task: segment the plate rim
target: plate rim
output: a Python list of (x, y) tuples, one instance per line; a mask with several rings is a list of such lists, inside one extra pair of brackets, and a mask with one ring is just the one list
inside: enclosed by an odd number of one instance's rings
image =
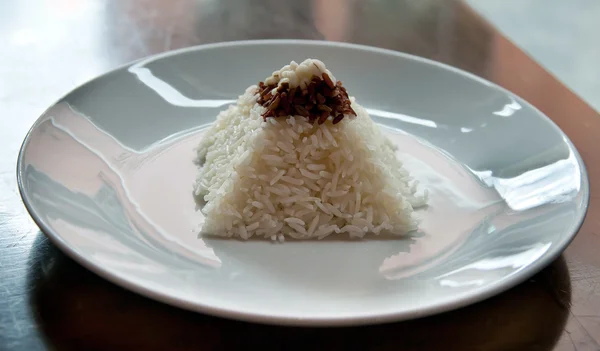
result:
[[(19, 149), (16, 168), (18, 191), (27, 211), (42, 233), (65, 254), (79, 264), (98, 276), (131, 292), (178, 308), (223, 318), (262, 324), (307, 327), (334, 327), (368, 325), (416, 319), (458, 309), (487, 299), (512, 288), (533, 276), (558, 258), (578, 234), (587, 216), (591, 193), (588, 173), (585, 163), (576, 147), (567, 135), (552, 119), (526, 100), (498, 84), (459, 68), (427, 58), (394, 50), (359, 44), (320, 40), (292, 39), (262, 39), (229, 41), (196, 45), (146, 56), (126, 63), (91, 78), (72, 88), (53, 103), (39, 115), (26, 134)], [(513, 97), (534, 111), (557, 131), (574, 154), (581, 171), (581, 180), (582, 208), (573, 226), (555, 246), (554, 250), (529, 265), (521, 272), (493, 282), (475, 291), (467, 292), (448, 302), (442, 302), (411, 310), (398, 311), (393, 309), (384, 313), (350, 314), (352, 316), (314, 317), (274, 316), (268, 313), (241, 311), (234, 308), (219, 307), (199, 302), (192, 303), (184, 299), (151, 289), (129, 280), (124, 276), (90, 260), (72, 247), (37, 215), (25, 188), (23, 177), (23, 166), (25, 150), (29, 144), (32, 133), (48, 110), (63, 100), (72, 93), (96, 80), (141, 62), (150, 62), (185, 53), (212, 49), (256, 45), (299, 45), (335, 47), (389, 55), (437, 67), (476, 81)]]

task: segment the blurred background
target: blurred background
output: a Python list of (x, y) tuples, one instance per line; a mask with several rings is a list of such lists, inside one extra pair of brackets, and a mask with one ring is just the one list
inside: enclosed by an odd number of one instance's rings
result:
[(467, 3), (543, 66), (598, 111), (600, 111), (600, 38), (600, 1), (596, 0), (467, 0)]
[[(0, 78), (16, 83), (10, 88), (0, 85), (0, 97), (21, 96), (32, 89), (27, 78), (34, 74), (42, 83), (38, 89), (51, 82), (54, 90), (60, 86), (64, 94), (75, 85), (126, 62), (162, 51), (209, 42), (255, 38), (295, 38), (351, 41), (405, 51), (454, 64), (460, 62), (461, 68), (482, 74), (486, 67), (479, 67), (486, 57), (502, 50), (492, 37), (486, 37), (481, 25), (456, 21), (456, 16), (464, 16), (464, 7), (471, 7), (597, 110), (600, 111), (600, 48), (596, 37), (600, 31), (600, 0), (402, 0), (309, 0), (303, 1), (243, 0), (19, 0), (0, 2), (0, 40), (8, 45), (8, 50), (4, 50), (2, 62), (20, 62), (18, 66), (1, 65)], [(467, 36), (482, 43), (476, 48), (464, 48), (455, 40), (460, 32), (473, 31)], [(35, 101), (45, 107), (53, 101)], [(39, 64), (44, 62), (44, 71), (38, 71)], [(268, 16), (271, 11), (279, 16)], [(67, 66), (70, 72), (65, 76)]]

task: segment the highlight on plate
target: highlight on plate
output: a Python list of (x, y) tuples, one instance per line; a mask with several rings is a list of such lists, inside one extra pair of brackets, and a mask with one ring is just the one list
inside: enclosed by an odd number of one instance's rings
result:
[(200, 234), (246, 239), (255, 237), (282, 241), (286, 238), (303, 239), (323, 238), (332, 235), (345, 235), (351, 238), (362, 238), (368, 235), (403, 235), (418, 228), (413, 210), (427, 204), (427, 189), (417, 196), (418, 181), (414, 180), (396, 157), (395, 147), (382, 133), (363, 107), (350, 97), (342, 83), (317, 59), (307, 59), (301, 63), (291, 62), (258, 84), (248, 87), (233, 105), (221, 112), (197, 148), (197, 162), (199, 169), (194, 191), (197, 199), (203, 203), (201, 210), (206, 219)]

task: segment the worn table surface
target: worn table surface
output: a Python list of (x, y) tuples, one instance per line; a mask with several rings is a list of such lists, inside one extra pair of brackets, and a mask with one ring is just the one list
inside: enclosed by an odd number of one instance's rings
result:
[[(0, 39), (4, 46), (0, 58), (0, 270), (0, 350), (72, 349), (79, 350), (154, 350), (237, 349), (242, 347), (344, 349), (348, 348), (404, 350), (600, 350), (600, 118), (598, 114), (459, 1), (441, 0), (264, 0), (54, 0), (0, 1)], [(568, 134), (584, 158), (591, 181), (591, 201), (588, 216), (576, 239), (557, 261), (527, 282), (487, 301), (453, 312), (414, 321), (378, 326), (347, 329), (304, 329), (272, 327), (229, 321), (179, 310), (135, 295), (107, 282), (73, 262), (52, 246), (31, 220), (18, 195), (15, 174), (16, 156), (24, 135), (41, 112), (63, 94), (84, 81), (130, 60), (171, 49), (210, 42), (260, 38), (300, 38), (355, 42), (403, 51), (445, 62), (487, 78), (519, 94), (547, 114)]]

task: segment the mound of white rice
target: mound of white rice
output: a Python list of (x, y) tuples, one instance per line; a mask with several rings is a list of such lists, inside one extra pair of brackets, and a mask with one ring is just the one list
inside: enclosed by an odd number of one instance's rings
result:
[(237, 103), (221, 113), (197, 149), (200, 168), (194, 194), (205, 201), (202, 211), (206, 219), (202, 229), (203, 234), (247, 239), (255, 236), (282, 240), (287, 236), (298, 239), (323, 238), (334, 233), (348, 233), (350, 237), (361, 238), (369, 233), (377, 234), (384, 233), (400, 235), (416, 229), (417, 224), (413, 217), (413, 208), (426, 205), (427, 190), (422, 197), (416, 195), (417, 181), (413, 180), (395, 155), (394, 147), (373, 122), (365, 110), (352, 99), (352, 107), (358, 115), (353, 118), (345, 118), (339, 123), (309, 124), (303, 116), (263, 120), (264, 107), (257, 104), (256, 87), (252, 86), (238, 99)]
[[(357, 115), (346, 115), (335, 125), (332, 116), (323, 124), (311, 123), (303, 116), (271, 117), (264, 120), (265, 107), (258, 103), (258, 86), (250, 86), (235, 104), (221, 113), (197, 149), (199, 173), (195, 186), (195, 194), (204, 204), (202, 211), (206, 218), (200, 234), (205, 234), (246, 239), (253, 237), (269, 238), (282, 241), (286, 236), (298, 239), (323, 238), (334, 233), (346, 233), (351, 237), (361, 238), (370, 233), (377, 235), (384, 233), (402, 235), (417, 228), (417, 224), (413, 216), (413, 208), (426, 205), (427, 191), (421, 196), (416, 195), (418, 182), (412, 179), (395, 155), (394, 147), (373, 122), (365, 110), (350, 97), (351, 107)], [(294, 62), (273, 73), (265, 82), (270, 85), (306, 88), (314, 76), (328, 78), (330, 87), (337, 81), (321, 61), (309, 59), (299, 64)]]

